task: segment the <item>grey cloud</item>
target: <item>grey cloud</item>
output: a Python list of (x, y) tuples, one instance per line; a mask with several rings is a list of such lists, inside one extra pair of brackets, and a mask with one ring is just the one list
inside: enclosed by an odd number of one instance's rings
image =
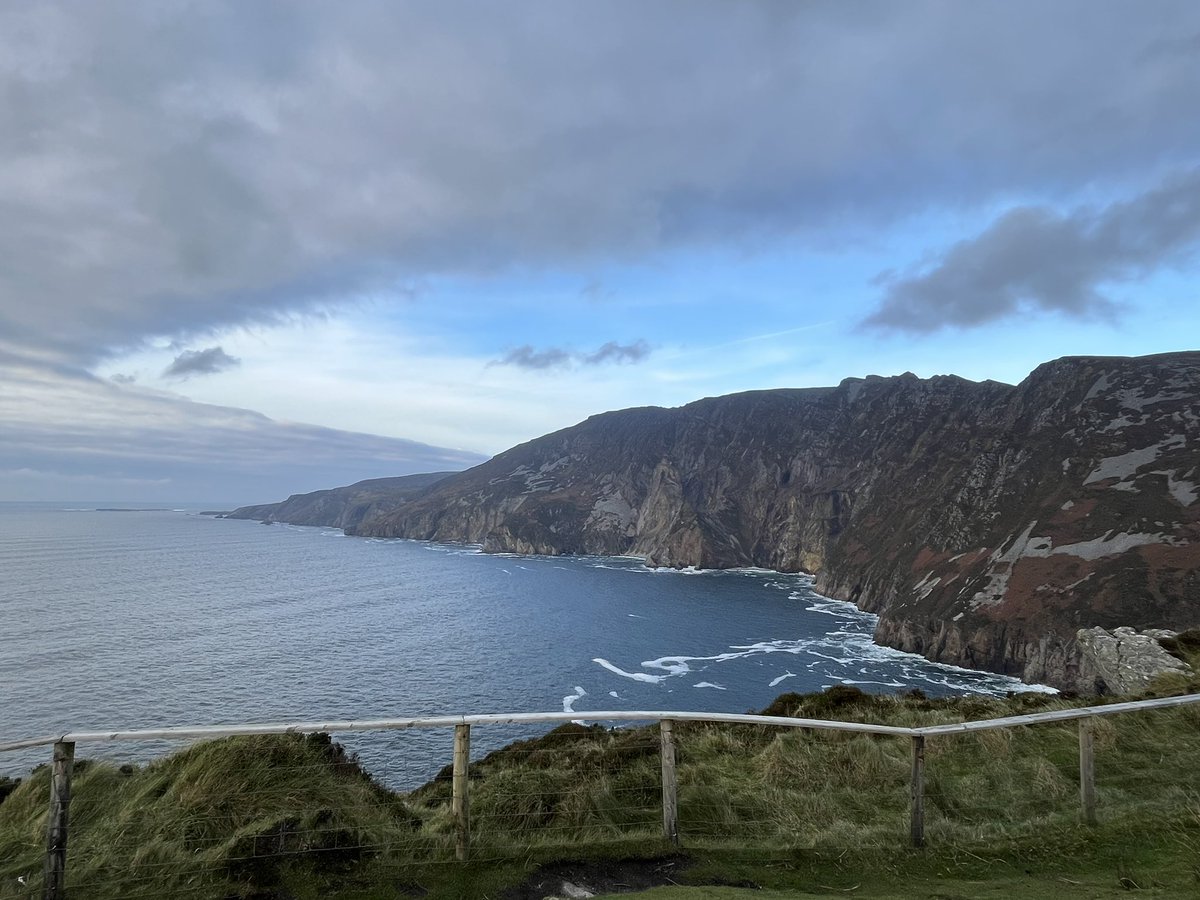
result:
[(132, 384), (136, 382), (136, 376), (123, 373), (115, 373), (111, 376), (111, 380), (119, 384)]
[(485, 460), (483, 455), (405, 440), (277, 421), (248, 410), (198, 403), (162, 392), (116, 384), (110, 380), (66, 372), (4, 352), (0, 346), (0, 434), (0, 496), (5, 499), (202, 501), (248, 503), (281, 499), (292, 493), (346, 484), (369, 477), (466, 468)]
[(489, 365), (506, 365), (533, 370), (542, 370), (571, 367), (577, 365), (593, 366), (609, 363), (637, 363), (649, 356), (653, 350), (645, 340), (640, 339), (624, 345), (614, 341), (607, 342), (592, 353), (580, 353), (554, 347), (539, 350), (528, 344), (512, 349), (502, 357), (492, 361)]
[(194, 375), (214, 374), (240, 365), (240, 359), (229, 355), (219, 345), (201, 350), (185, 351), (178, 355), (161, 375), (165, 378), (185, 379)]
[(972, 327), (1031, 310), (1050, 311), (1079, 318), (1113, 315), (1118, 303), (1105, 290), (1106, 286), (1137, 279), (1163, 266), (1188, 262), (1200, 248), (1200, 168), (1177, 174), (1135, 198), (1099, 209), (1083, 208), (1064, 214), (1045, 207), (1025, 206), (1008, 211), (978, 236), (955, 244), (928, 270), (912, 276), (886, 272), (877, 280), (885, 287), (881, 305), (864, 323), (867, 327), (914, 332), (930, 332), (946, 327)]
[(590, 301), (601, 301), (612, 296), (613, 292), (606, 287), (598, 278), (592, 278), (587, 281), (580, 290), (580, 297)]
[(85, 364), (147, 336), (192, 336), (229, 323), (259, 321), (441, 275), (634, 261), (719, 240), (752, 247), (771, 235), (853, 234), (944, 205), (979, 207), (1013, 195), (1064, 195), (1183, 165), (1197, 154), (1194, 103), (1200, 91), (1200, 56), (1170, 50), (1176, 37), (1200, 32), (1200, 6), (1189, 0), (1161, 0), (1151, 16), (1138, 4), (1007, 2), (731, 3), (715, 0), (508, 5), (466, 2), (414, 5), (368, 0), (352, 4), (126, 3), (117, 6), (45, 1), (0, 9), (0, 314), (0, 332)]
[(651, 349), (650, 345), (644, 340), (640, 339), (632, 343), (625, 345), (610, 341), (606, 343), (594, 352), (583, 356), (581, 361), (589, 365), (597, 365), (610, 362), (621, 363), (638, 363), (650, 355)]
[(536, 350), (530, 345), (524, 345), (511, 350), (498, 360), (492, 362), (496, 365), (508, 365), (527, 369), (542, 370), (568, 366), (572, 360), (572, 354), (560, 348), (550, 348), (543, 350)]

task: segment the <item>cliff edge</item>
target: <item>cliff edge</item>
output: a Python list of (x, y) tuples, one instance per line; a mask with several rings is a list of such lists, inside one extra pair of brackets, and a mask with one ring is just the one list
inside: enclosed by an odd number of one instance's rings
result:
[(675, 409), (643, 408), (608, 413), (513, 448), (468, 471), (447, 477), (392, 509), (373, 508), (343, 525), (347, 533), (480, 543), (488, 550), (546, 554), (627, 554), (641, 556), (651, 565), (717, 567), (750, 565), (816, 573), (818, 590), (881, 615), (876, 640), (941, 661), (996, 671), (1089, 693), (1109, 689), (1098, 672), (1082, 659), (1075, 635), (1084, 627), (1186, 629), (1200, 618), (1200, 351), (1136, 358), (1072, 357), (1041, 365), (1018, 386), (946, 376), (849, 379), (832, 388), (760, 391), (706, 399)]

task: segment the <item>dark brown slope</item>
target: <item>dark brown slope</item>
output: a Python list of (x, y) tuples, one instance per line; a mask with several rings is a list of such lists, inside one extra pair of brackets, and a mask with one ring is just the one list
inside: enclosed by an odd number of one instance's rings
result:
[(609, 413), (509, 450), (482, 465), (446, 479), (400, 508), (363, 517), (350, 533), (481, 543), (488, 550), (528, 553), (634, 554), (654, 565), (721, 567), (752, 565), (817, 573), (819, 590), (880, 613), (879, 640), (937, 659), (1082, 688), (1091, 676), (1077, 670), (1074, 633), (1084, 626), (1186, 627), (1200, 621), (1200, 352), (1142, 358), (1067, 358), (1041, 366), (1017, 387), (950, 376), (849, 379), (835, 388), (754, 392), (704, 400), (676, 409), (642, 408)]
[(455, 473), (439, 472), (364, 480), (348, 486), (295, 495), (280, 503), (241, 507), (228, 514), (226, 518), (251, 519), (300, 525), (314, 525), (351, 528), (368, 516), (376, 516), (393, 511), (447, 477)]

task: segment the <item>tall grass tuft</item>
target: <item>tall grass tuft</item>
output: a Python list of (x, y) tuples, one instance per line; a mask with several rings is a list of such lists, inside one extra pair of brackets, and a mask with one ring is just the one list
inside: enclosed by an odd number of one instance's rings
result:
[[(395, 896), (401, 884), (460, 884), (461, 872), (497, 871), (522, 860), (611, 852), (662, 852), (659, 735), (656, 727), (610, 729), (567, 724), (537, 739), (518, 742), (470, 764), (473, 870), (455, 866), (449, 769), (406, 796), (377, 785), (342, 748), (324, 735), (248, 737), (201, 743), (142, 767), (79, 761), (74, 780), (67, 885), (77, 898), (238, 897)], [(1096, 719), (1094, 726), (1100, 829), (1086, 830), (1078, 822), (1078, 729), (1071, 723), (934, 737), (926, 743), (927, 841), (975, 860), (1006, 853), (1022, 857), (1102, 839), (1171, 850), (1179, 861), (1169, 876), (1200, 887), (1200, 708), (1192, 706)], [(805, 852), (900, 854), (906, 846), (911, 752), (908, 739), (773, 727), (676, 723), (679, 823), (684, 846), (748, 858)], [(930, 699), (920, 695), (872, 696), (844, 686), (814, 695), (782, 694), (765, 712), (770, 715), (866, 721), (894, 725), (927, 725), (1069, 707), (1081, 701), (1040, 695)], [(24, 779), (0, 783), (0, 899), (39, 895), (50, 772), (43, 766)], [(1200, 691), (1195, 675), (1171, 677), (1153, 685), (1149, 694)], [(1196, 663), (1200, 639), (1182, 636), (1175, 649)]]

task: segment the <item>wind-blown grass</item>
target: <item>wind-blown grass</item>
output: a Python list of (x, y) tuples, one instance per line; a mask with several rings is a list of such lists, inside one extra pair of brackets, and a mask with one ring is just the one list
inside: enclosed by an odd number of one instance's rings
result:
[[(338, 746), (322, 735), (239, 738), (202, 743), (142, 767), (77, 762), (71, 811), (68, 881), (73, 897), (396, 897), (419, 886), (434, 896), (484, 896), (541, 860), (569, 857), (662, 853), (658, 729), (567, 726), (489, 755), (471, 765), (472, 865), (454, 863), (449, 770), (413, 793), (399, 796), (377, 785)], [(1097, 719), (1094, 728), (1100, 828), (1085, 828), (1078, 823), (1078, 732), (1076, 722), (933, 738), (927, 741), (926, 861), (953, 859), (1103, 859), (1113, 885), (1153, 880), (1182, 895), (1200, 889), (1200, 708), (1189, 706)], [(781, 883), (819, 858), (834, 867), (863, 858), (918, 878), (908, 847), (910, 744), (903, 738), (779, 728), (676, 723), (680, 829), (685, 849), (703, 861), (692, 877)], [(875, 697), (844, 687), (815, 695), (782, 695), (766, 713), (911, 726), (1063, 708), (1083, 702), (1034, 694), (930, 700), (917, 695)], [(0, 801), (0, 898), (38, 895), (50, 774), (43, 766)], [(1155, 685), (1154, 694), (1200, 691), (1195, 678), (1172, 677)], [(1140, 858), (1154, 873), (1119, 874)]]

